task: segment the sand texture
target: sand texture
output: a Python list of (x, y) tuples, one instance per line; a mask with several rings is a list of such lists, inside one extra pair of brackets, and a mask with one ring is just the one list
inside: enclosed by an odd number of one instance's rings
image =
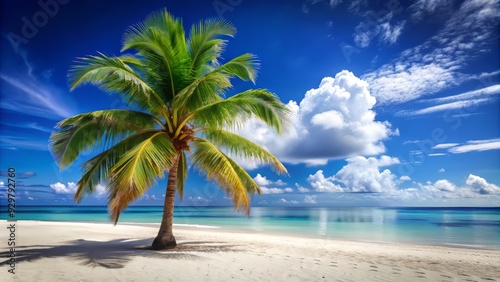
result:
[(147, 249), (157, 232), (158, 226), (118, 224), (84, 223), (17, 221), (15, 234), (16, 250), (15, 274), (9, 273), (8, 257), (10, 253), (7, 243), (9, 222), (0, 221), (0, 242), (1, 252), (0, 281), (214, 281), (500, 281), (500, 251), (424, 246), (343, 241), (324, 238), (290, 236), (252, 232), (240, 232), (218, 229), (208, 229), (175, 226), (174, 230), (178, 245), (177, 249), (166, 251), (152, 251)]

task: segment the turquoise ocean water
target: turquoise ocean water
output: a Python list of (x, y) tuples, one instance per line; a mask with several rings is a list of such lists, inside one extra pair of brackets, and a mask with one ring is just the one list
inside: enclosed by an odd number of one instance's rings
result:
[[(274, 232), (295, 235), (309, 235), (339, 239), (363, 241), (404, 243), (469, 247), (500, 250), (500, 208), (368, 208), (354, 207), (339, 208), (331, 207), (325, 208), (253, 207), (249, 218), (237, 212), (231, 207), (176, 207), (174, 213), (174, 224), (196, 225), (203, 228), (224, 228), (236, 230), (250, 230), (258, 232)], [(16, 220), (27, 220), (87, 222), (109, 222), (106, 206), (23, 206), (16, 209)], [(140, 207), (134, 206), (128, 208), (120, 217), (120, 223), (159, 223), (162, 215), (162, 207)], [(6, 213), (1, 213), (0, 219), (6, 219)]]

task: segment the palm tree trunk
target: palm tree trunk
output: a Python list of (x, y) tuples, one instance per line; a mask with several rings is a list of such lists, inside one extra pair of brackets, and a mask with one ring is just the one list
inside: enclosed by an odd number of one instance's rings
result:
[(161, 225), (158, 233), (152, 244), (151, 249), (156, 250), (171, 249), (176, 247), (176, 241), (172, 229), (174, 206), (175, 195), (176, 189), (177, 173), (179, 161), (179, 153), (175, 158), (172, 166), (169, 170), (168, 175), (168, 180), (164, 204), (164, 210)]

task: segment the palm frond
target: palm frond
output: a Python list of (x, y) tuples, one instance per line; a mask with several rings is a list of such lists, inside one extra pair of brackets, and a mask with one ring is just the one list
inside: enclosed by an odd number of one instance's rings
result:
[(197, 79), (178, 93), (172, 102), (172, 108), (179, 113), (179, 116), (201, 106), (222, 100), (218, 92), (223, 91), (223, 90), (232, 86), (227, 77), (227, 76), (221, 73), (213, 72)]
[(110, 144), (115, 140), (131, 134), (159, 126), (162, 123), (154, 117), (146, 113), (129, 110), (101, 110), (74, 116), (66, 119), (60, 122), (56, 125), (55, 130), (51, 135), (49, 144), (53, 155), (59, 166), (63, 168), (71, 165), (74, 161), (82, 152), (98, 148), (103, 144)]
[(262, 89), (246, 90), (227, 99), (216, 102), (199, 108), (192, 113), (194, 122), (204, 124), (210, 127), (241, 127), (250, 117), (255, 116), (269, 126), (275, 129), (278, 133), (287, 132), (291, 125), (291, 112), (289, 108), (280, 101), (278, 97), (274, 94)]
[[(71, 83), (71, 91), (79, 86), (87, 84), (93, 84), (108, 92), (115, 93), (123, 98), (126, 103), (136, 105), (141, 109), (150, 111), (152, 113), (163, 113), (165, 117), (165, 105), (156, 92), (146, 83), (134, 69), (129, 66), (126, 62), (132, 62), (132, 57), (111, 57), (99, 52), (99, 56), (91, 56), (80, 58), (70, 70), (68, 76)], [(139, 63), (136, 59), (133, 63), (138, 67)]]
[(231, 60), (228, 62), (212, 70), (208, 73), (199, 77), (186, 87), (179, 92), (173, 101), (172, 106), (175, 109), (182, 109), (186, 112), (192, 111), (212, 103), (223, 100), (219, 96), (223, 94), (226, 89), (232, 87), (230, 80), (234, 75), (244, 80), (256, 81), (255, 80), (257, 74), (256, 69), (258, 65), (253, 55), (249, 54), (245, 54)]
[(232, 197), (233, 203), (236, 209), (245, 211), (247, 215), (250, 210), (250, 201), (248, 194), (253, 194), (256, 192), (260, 193), (258, 186), (248, 174), (232, 160), (213, 144), (201, 138), (198, 138), (193, 141), (193, 148), (195, 149), (192, 155), (192, 160), (194, 165), (200, 168), (201, 172), (206, 173), (207, 178), (210, 180), (215, 180), (221, 188), (225, 190), (228, 195)]
[(89, 195), (93, 193), (95, 187), (101, 183), (109, 183), (111, 169), (116, 165), (123, 155), (124, 155), (135, 146), (159, 132), (158, 130), (145, 130), (130, 136), (122, 140), (115, 145), (90, 159), (82, 164), (83, 173), (81, 178), (77, 184), (77, 190), (74, 197), (75, 201), (79, 203), (85, 195)]
[(190, 77), (190, 70), (191, 58), (189, 53), (181, 20), (175, 18), (165, 10), (164, 11), (152, 13), (145, 21), (130, 27), (126, 32), (124, 36), (124, 43), (122, 51), (133, 49), (137, 50), (144, 58), (148, 67), (146, 74), (146, 79), (153, 89), (157, 91), (162, 98), (164, 104), (170, 102), (177, 92), (181, 90), (193, 80)]
[(235, 27), (230, 23), (222, 19), (208, 19), (192, 25), (189, 38), (188, 39), (188, 46), (191, 56), (192, 63), (191, 68), (195, 75), (200, 75), (204, 71), (207, 64), (217, 64), (217, 60), (220, 56), (224, 49), (226, 41), (219, 38), (221, 36), (227, 36), (232, 37), (235, 35), (236, 31)]
[(260, 65), (260, 64), (257, 60), (255, 55), (248, 53), (241, 55), (214, 69), (214, 72), (221, 72), (226, 73), (231, 76), (236, 76), (245, 81), (249, 80), (255, 83), (257, 76), (257, 71)]
[(111, 177), (109, 183), (111, 191), (109, 195), (108, 202), (110, 209), (110, 216), (116, 223), (119, 215), (123, 209), (127, 207), (130, 203), (143, 195), (146, 190), (152, 186), (156, 182), (158, 178), (163, 178), (166, 170), (172, 166), (175, 157), (177, 153), (172, 141), (166, 132), (162, 131), (155, 133), (146, 139), (136, 145), (121, 156), (119, 161), (110, 169)]
[(219, 148), (225, 148), (231, 155), (238, 156), (248, 159), (256, 160), (261, 163), (268, 164), (278, 173), (287, 173), (287, 170), (281, 162), (273, 155), (271, 153), (260, 146), (241, 136), (225, 130), (217, 128), (207, 128), (204, 132), (206, 139)]

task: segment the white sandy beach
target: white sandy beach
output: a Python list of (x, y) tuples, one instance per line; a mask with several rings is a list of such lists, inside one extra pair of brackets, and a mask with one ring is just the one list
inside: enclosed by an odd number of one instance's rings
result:
[(233, 281), (468, 281), (500, 281), (500, 251), (358, 242), (257, 233), (234, 232), (220, 229), (207, 229), (179, 226), (173, 227), (179, 246), (173, 250), (156, 252), (146, 249), (156, 234), (158, 226), (117, 225), (98, 223), (80, 223), (21, 221), (16, 222), (16, 257), (15, 274), (8, 273), (10, 266), (4, 263), (8, 260), (9, 251), (7, 243), (9, 223), (0, 220), (1, 256), (0, 281)]

